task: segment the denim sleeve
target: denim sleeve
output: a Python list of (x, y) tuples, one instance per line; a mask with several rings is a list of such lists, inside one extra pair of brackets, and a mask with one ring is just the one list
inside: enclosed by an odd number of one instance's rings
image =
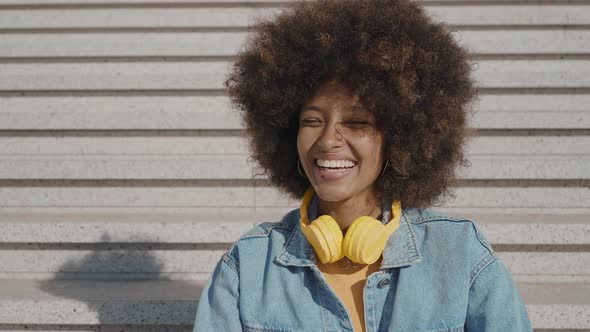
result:
[(495, 258), (477, 275), (470, 288), (469, 295), (465, 331), (489, 332), (494, 331), (528, 332), (533, 331), (526, 308), (518, 292), (512, 277), (502, 261), (498, 258)]
[(239, 290), (238, 288), (239, 280), (237, 272), (222, 258), (217, 264), (215, 269), (204, 288), (202, 292), (199, 300), (193, 332), (218, 331), (242, 331), (242, 328), (238, 303), (239, 299)]

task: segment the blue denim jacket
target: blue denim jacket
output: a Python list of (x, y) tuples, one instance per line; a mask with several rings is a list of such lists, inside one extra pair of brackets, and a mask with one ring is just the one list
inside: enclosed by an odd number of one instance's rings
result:
[[(487, 239), (472, 221), (446, 216), (429, 209), (403, 209), (399, 227), (391, 236), (386, 244), (380, 269), (368, 277), (364, 288), (365, 320), (366, 331), (418, 331), (422, 332), (465, 331), (496, 331), (507, 332), (532, 331), (531, 324), (525, 307), (508, 270), (496, 255)], [(287, 213), (280, 222), (263, 223), (244, 234), (221, 258), (202, 292), (198, 306), (194, 331), (271, 331), (275, 332), (300, 331), (353, 331), (347, 308), (328, 284), (317, 266), (313, 249), (301, 231), (299, 223), (299, 209)]]

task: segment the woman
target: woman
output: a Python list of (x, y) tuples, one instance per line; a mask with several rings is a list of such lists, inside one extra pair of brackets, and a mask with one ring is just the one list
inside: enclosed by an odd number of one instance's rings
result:
[(220, 259), (200, 298), (194, 331), (532, 331), (528, 315), (509, 272), (473, 222), (441, 214), (430, 209), (453, 184), (456, 165), (464, 162), (462, 148), (466, 135), (466, 108), (476, 95), (466, 52), (456, 43), (442, 24), (433, 23), (418, 5), (407, 0), (342, 0), (300, 3), (272, 20), (262, 22), (239, 56), (226, 83), (234, 105), (242, 112), (254, 158), (264, 170), (273, 185), (301, 201), (301, 207), (286, 214), (280, 222), (263, 223), (243, 235)]

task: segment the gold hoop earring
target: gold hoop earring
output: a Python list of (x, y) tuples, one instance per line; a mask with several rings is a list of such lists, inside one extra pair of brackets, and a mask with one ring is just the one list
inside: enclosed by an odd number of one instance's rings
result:
[(380, 176), (383, 176), (388, 165), (388, 160), (386, 160), (386, 162), (385, 167), (384, 167)]
[(301, 172), (300, 165), (300, 161), (298, 158), (297, 164), (297, 168), (299, 173), (302, 177), (306, 178), (306, 176)]

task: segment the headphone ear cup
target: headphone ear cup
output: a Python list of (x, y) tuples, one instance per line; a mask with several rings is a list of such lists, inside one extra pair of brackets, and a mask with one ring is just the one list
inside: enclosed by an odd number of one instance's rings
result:
[[(355, 244), (358, 240), (358, 236), (354, 234), (356, 234), (364, 221), (368, 218), (372, 218), (368, 216), (362, 216), (353, 221), (353, 222), (346, 232), (345, 237), (344, 235), (343, 246), (342, 244), (344, 255), (351, 259), (355, 256), (354, 250), (352, 249), (356, 248)], [(354, 261), (358, 263), (359, 261), (353, 260)]]
[(364, 216), (357, 218), (349, 228), (343, 242), (343, 252), (348, 258), (355, 262), (365, 264), (371, 264), (377, 261), (382, 252), (383, 248), (379, 252), (378, 248), (372, 248), (374, 243), (384, 229), (384, 225), (378, 220), (369, 216)]
[(321, 262), (325, 264), (335, 262), (344, 257), (342, 246), (343, 235), (336, 221), (330, 215), (322, 215), (311, 223), (308, 227), (308, 232), (304, 232), (315, 251)]

